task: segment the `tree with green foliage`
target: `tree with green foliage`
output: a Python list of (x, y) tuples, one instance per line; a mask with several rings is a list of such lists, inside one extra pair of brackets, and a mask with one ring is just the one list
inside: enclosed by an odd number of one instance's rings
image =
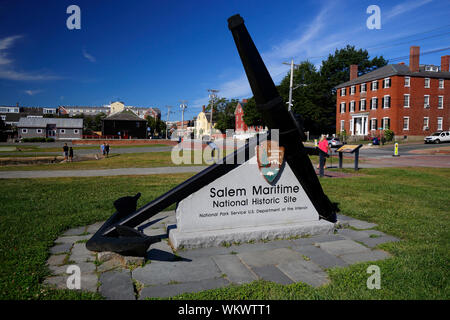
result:
[[(292, 108), (293, 112), (301, 115), (304, 121), (304, 130), (309, 131), (313, 134), (330, 133), (335, 133), (336, 105), (336, 91), (335, 87), (341, 83), (349, 81), (349, 71), (350, 65), (354, 64), (358, 65), (358, 74), (359, 76), (372, 71), (387, 64), (387, 62), (382, 56), (369, 59), (369, 55), (367, 51), (362, 49), (356, 50), (354, 46), (347, 45), (346, 47), (335, 51), (335, 53), (329, 55), (327, 59), (323, 61), (319, 71), (310, 61), (303, 61), (295, 68), (293, 76), (294, 80), (293, 100), (293, 104)], [(257, 125), (263, 125), (260, 113), (256, 110), (256, 106), (252, 97), (244, 109), (244, 120), (248, 126)], [(282, 80), (277, 88), (284, 101), (288, 101), (290, 80), (290, 71)]]
[(158, 118), (154, 118), (150, 116), (147, 116), (146, 118), (148, 127), (151, 129), (150, 132), (152, 136), (156, 135), (160, 136), (166, 133), (166, 123)]
[(238, 103), (237, 99), (228, 100), (224, 98), (220, 98), (215, 105), (213, 116), (216, 123), (215, 128), (219, 130), (224, 133), (225, 133), (227, 129), (235, 129), (235, 117), (234, 112)]

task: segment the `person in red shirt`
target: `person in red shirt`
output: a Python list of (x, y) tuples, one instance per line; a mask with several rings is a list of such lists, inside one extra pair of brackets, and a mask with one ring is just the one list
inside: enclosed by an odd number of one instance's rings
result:
[(325, 136), (326, 135), (322, 135), (320, 141), (318, 145), (319, 151), (319, 174), (322, 178), (324, 175), (324, 170), (326, 162), (326, 158), (329, 157), (328, 152), (330, 149), (328, 142)]

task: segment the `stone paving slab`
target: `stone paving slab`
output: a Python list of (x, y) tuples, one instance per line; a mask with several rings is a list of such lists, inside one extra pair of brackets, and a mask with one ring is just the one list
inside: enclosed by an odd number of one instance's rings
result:
[[(88, 226), (86, 230), (87, 233), (93, 234), (97, 232), (99, 228), (103, 225), (105, 221), (101, 221)], [(89, 238), (93, 235), (89, 235), (88, 238)]]
[(373, 248), (380, 244), (382, 244), (388, 242), (395, 242), (399, 241), (399, 239), (392, 236), (383, 236), (379, 237), (372, 237), (361, 239), (359, 240), (367, 246), (371, 248)]
[(212, 258), (219, 268), (223, 274), (225, 274), (227, 279), (233, 283), (239, 284), (248, 283), (257, 280), (257, 276), (246, 267), (242, 263), (238, 256), (234, 255), (220, 255), (214, 256)]
[(221, 277), (221, 273), (214, 261), (210, 257), (200, 258), (189, 262), (183, 261), (177, 261), (168, 263), (166, 262), (153, 261), (145, 266), (144, 267), (133, 270), (132, 277), (145, 285), (160, 284), (168, 284), (172, 282), (183, 282), (190, 281), (188, 282), (217, 278)]
[(56, 239), (55, 242), (55, 243), (64, 244), (68, 243), (73, 244), (79, 241), (89, 240), (92, 236), (90, 233), (89, 235), (77, 236), (62, 236)]
[(215, 247), (199, 248), (188, 250), (177, 250), (176, 253), (179, 256), (186, 259), (194, 259), (203, 257), (208, 256), (220, 255), (225, 254), (230, 254), (233, 250), (233, 246), (231, 247)]
[(325, 284), (329, 282), (329, 280), (326, 272), (325, 272), (317, 265), (311, 261), (300, 260), (296, 260), (291, 262), (279, 264), (277, 267), (285, 274), (291, 279), (295, 282), (301, 282), (306, 283), (312, 286), (317, 287)]
[(83, 234), (84, 232), (85, 234), (86, 226), (82, 227), (81, 227), (70, 229), (65, 232), (64, 232), (62, 236), (78, 236)]
[(320, 266), (325, 269), (336, 267), (344, 267), (348, 265), (346, 262), (334, 255), (330, 254), (318, 247), (311, 245), (307, 245), (305, 246), (296, 246), (292, 248), (294, 250), (298, 252)]
[(345, 261), (350, 264), (351, 264), (370, 261), (375, 261), (385, 259), (390, 257), (390, 256), (387, 252), (380, 250), (370, 250), (372, 251), (364, 252), (359, 252), (341, 255), (340, 257)]
[(66, 244), (62, 244), (56, 245), (50, 249), (50, 253), (54, 254), (58, 254), (67, 253), (70, 251), (72, 247), (72, 243), (64, 243)]
[(324, 242), (319, 244), (320, 248), (329, 253), (334, 255), (339, 256), (346, 254), (360, 253), (366, 253), (370, 251), (368, 248), (351, 240), (341, 240), (337, 241), (329, 242)]
[(98, 286), (98, 278), (97, 274), (93, 272), (83, 273), (83, 271), (82, 270), (81, 276), (81, 280), (80, 289), (84, 291), (95, 292), (97, 292)]
[(358, 229), (370, 229), (375, 227), (378, 226), (377, 224), (355, 219), (351, 220), (344, 221), (347, 223), (352, 227)]
[(95, 259), (94, 252), (89, 251), (86, 247), (86, 243), (75, 243), (73, 246), (69, 260), (78, 263), (89, 261), (95, 261)]
[(354, 240), (359, 240), (365, 238), (369, 238), (370, 236), (370, 234), (366, 231), (357, 231), (350, 229), (339, 229), (338, 232), (339, 235), (341, 235), (347, 239)]
[(274, 265), (278, 264), (282, 262), (289, 262), (297, 260), (303, 257), (297, 252), (287, 248), (278, 248), (280, 249), (267, 250), (263, 251), (247, 252), (237, 254), (238, 257), (247, 265), (251, 267), (261, 267), (269, 265)]
[(335, 241), (340, 240), (344, 240), (346, 239), (342, 236), (337, 234), (329, 234), (325, 235), (313, 236), (309, 237), (296, 239), (291, 240), (292, 243), (296, 245), (307, 245), (319, 243), (324, 242)]
[(165, 240), (158, 242), (151, 245), (148, 250), (146, 258), (147, 260), (158, 261), (173, 261), (177, 260), (177, 256), (175, 255), (174, 254), (171, 248)]
[(229, 285), (229, 283), (226, 279), (220, 278), (215, 279), (207, 279), (198, 281), (181, 283), (180, 284), (160, 285), (145, 287), (141, 290), (139, 299), (143, 300), (147, 298), (152, 298), (161, 297), (159, 298), (169, 297), (185, 293), (198, 292), (224, 287)]
[(108, 299), (113, 300), (135, 300), (134, 288), (130, 271), (111, 271), (109, 272), (102, 273), (99, 280), (101, 284), (99, 290), (100, 294), (101, 294)]
[(51, 255), (47, 261), (47, 264), (51, 266), (56, 266), (63, 265), (65, 260), (67, 256), (68, 255), (62, 254), (58, 255)]
[(291, 284), (293, 283), (293, 280), (288, 277), (288, 276), (275, 266), (273, 265), (264, 265), (266, 266), (257, 267), (253, 267), (252, 269), (260, 278), (264, 280), (273, 282), (284, 285)]

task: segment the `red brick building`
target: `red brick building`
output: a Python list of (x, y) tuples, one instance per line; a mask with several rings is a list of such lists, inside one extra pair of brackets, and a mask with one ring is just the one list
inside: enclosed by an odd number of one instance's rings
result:
[(372, 136), (379, 135), (381, 129), (391, 129), (398, 138), (422, 137), (441, 130), (450, 130), (450, 88), (449, 55), (441, 56), (441, 66), (419, 65), (420, 47), (414, 46), (410, 48), (409, 67), (403, 63), (387, 65), (376, 70), (358, 77), (358, 65), (350, 65), (350, 81), (337, 85), (336, 126), (337, 133), (344, 131), (353, 136)]
[(247, 103), (247, 99), (243, 99), (242, 103), (240, 102), (239, 101), (234, 112), (235, 116), (235, 132), (237, 133), (254, 132), (258, 132), (262, 130), (262, 126), (253, 127), (255, 126), (248, 127), (245, 122), (243, 116), (244, 118), (244, 111), (243, 106)]

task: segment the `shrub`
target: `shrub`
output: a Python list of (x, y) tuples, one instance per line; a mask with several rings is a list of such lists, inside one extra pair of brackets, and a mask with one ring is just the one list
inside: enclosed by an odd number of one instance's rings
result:
[(392, 141), (394, 137), (394, 132), (392, 131), (393, 130), (388, 129), (384, 130), (384, 136), (387, 142), (388, 141)]
[(37, 137), (34, 137), (30, 138), (23, 138), (22, 141), (25, 142), (53, 142), (56, 140), (53, 138)]

